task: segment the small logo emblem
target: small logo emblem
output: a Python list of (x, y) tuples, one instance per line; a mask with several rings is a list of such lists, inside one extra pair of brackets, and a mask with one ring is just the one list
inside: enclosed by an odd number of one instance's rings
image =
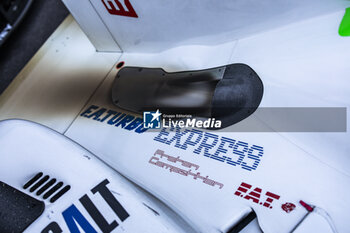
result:
[(135, 11), (129, 0), (124, 0), (124, 4), (120, 2), (122, 1), (120, 0), (102, 0), (103, 3), (109, 13), (113, 15), (118, 15), (123, 16), (139, 18)]
[(287, 202), (288, 203), (283, 204), (281, 207), (286, 213), (290, 213), (292, 211), (296, 208), (295, 204)]
[(162, 115), (159, 111), (158, 109), (156, 112), (144, 112), (143, 115), (144, 124), (144, 128), (160, 128), (161, 124), (160, 116)]

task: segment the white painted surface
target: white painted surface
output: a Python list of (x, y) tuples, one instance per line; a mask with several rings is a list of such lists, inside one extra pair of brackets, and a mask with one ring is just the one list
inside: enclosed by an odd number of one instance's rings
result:
[[(170, 0), (128, 0), (137, 14), (138, 18), (110, 14), (101, 0), (89, 0), (96, 10), (120, 47), (123, 52), (159, 52), (175, 47), (189, 45), (197, 45), (208, 46), (225, 43), (289, 24), (296, 21), (300, 21), (320, 15), (334, 12), (350, 5), (347, 0), (267, 0), (263, 1), (251, 0), (223, 0), (219, 1), (209, 0), (176, 1)], [(86, 23), (91, 21), (78, 15), (84, 15), (86, 1), (65, 0), (66, 4), (82, 6), (76, 9), (72, 8), (72, 12), (78, 21)], [(103, 0), (106, 4), (111, 3), (118, 9), (116, 2), (120, 3), (123, 8), (127, 10), (125, 0)], [(90, 28), (86, 34), (92, 34), (94, 29)]]
[[(343, 10), (336, 13), (301, 22), (243, 39), (238, 42), (230, 63), (242, 62), (250, 65), (264, 81), (264, 95), (260, 107), (343, 107), (350, 108), (350, 83), (347, 78), (350, 71), (348, 63), (350, 56), (350, 37), (342, 37), (338, 35), (338, 28), (344, 14)], [(302, 149), (307, 153), (346, 174), (350, 176), (349, 157), (350, 146), (348, 142), (350, 138), (349, 132), (343, 133), (282, 133), (281, 135)], [(348, 123), (350, 118), (347, 114)]]
[(115, 39), (112, 35), (107, 27), (91, 4), (89, 0), (72, 1), (68, 0), (62, 0), (80, 26), (94, 46), (98, 52), (120, 52), (121, 50), (118, 44)]
[(232, 42), (210, 46), (202, 46), (198, 45), (186, 46), (180, 46), (175, 48), (171, 48), (162, 52), (158, 53), (123, 53), (120, 60), (124, 60), (127, 59), (127, 66), (162, 68), (168, 72), (184, 71), (189, 70), (197, 70), (221, 66), (228, 64), (231, 59), (232, 54), (235, 48), (237, 41), (232, 41)]
[(313, 213), (310, 213), (298, 227), (293, 233), (305, 233), (309, 232), (326, 233), (337, 233), (335, 232), (334, 232), (327, 221), (321, 216), (316, 213), (312, 212)]

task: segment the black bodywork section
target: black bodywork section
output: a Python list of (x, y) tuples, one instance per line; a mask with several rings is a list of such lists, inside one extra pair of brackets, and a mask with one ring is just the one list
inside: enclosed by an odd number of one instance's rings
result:
[(257, 218), (256, 212), (252, 211), (245, 217), (230, 229), (227, 233), (238, 233), (240, 232), (256, 218)]
[(45, 206), (44, 202), (37, 200), (26, 194), (0, 181), (0, 233), (21, 233), (43, 213)]
[(254, 70), (248, 66), (243, 64), (233, 64), (227, 66), (223, 78), (218, 82), (213, 96), (211, 109), (212, 117), (222, 120), (222, 127), (224, 128), (239, 122), (254, 113), (261, 101), (263, 94), (263, 84), (261, 80)]
[(114, 104), (123, 109), (141, 114), (145, 111), (155, 111), (158, 109), (164, 114), (188, 114), (195, 118), (214, 118), (222, 122), (222, 128), (232, 125), (250, 116), (258, 107), (261, 101), (263, 94), (263, 84), (260, 78), (252, 68), (244, 64), (232, 64), (225, 66), (203, 70), (169, 73), (159, 68), (124, 67), (118, 73), (112, 88), (112, 97)]

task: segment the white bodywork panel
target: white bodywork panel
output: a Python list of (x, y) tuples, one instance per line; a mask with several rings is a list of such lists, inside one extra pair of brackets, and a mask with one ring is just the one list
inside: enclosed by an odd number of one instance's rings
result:
[[(340, 10), (350, 3), (344, 0), (285, 0), (281, 1), (269, 0), (262, 1), (250, 0), (223, 0), (219, 1), (207, 0), (178, 1), (168, 0), (86, 0), (82, 1), (70, 0), (63, 0), (89, 37), (93, 36), (92, 42), (99, 50), (103, 41), (110, 47), (111, 42), (106, 42), (106, 30), (110, 32), (114, 39), (118, 44), (113, 51), (119, 51), (119, 47), (123, 52), (145, 52), (154, 53), (181, 46), (191, 45), (214, 46), (218, 44), (223, 44), (271, 29), (295, 22)], [(119, 12), (118, 3), (123, 9), (122, 15), (111, 14), (109, 10), (114, 8)], [(137, 15), (128, 16), (129, 8), (135, 11)], [(105, 26), (97, 25), (96, 21), (100, 22), (101, 18)], [(92, 13), (91, 6), (97, 11)], [(87, 13), (90, 17), (85, 17)], [(102, 33), (100, 28), (104, 28)]]
[(97, 51), (102, 52), (120, 52), (121, 50), (116, 40), (112, 35), (108, 28), (106, 27), (105, 23), (100, 17), (93, 6), (91, 5), (89, 0), (71, 1), (67, 0), (63, 0), (69, 10), (82, 29), (86, 34), (93, 45)]
[[(350, 107), (349, 93), (350, 85), (346, 78), (350, 71), (347, 60), (349, 56), (350, 37), (340, 37), (337, 33), (339, 24), (345, 12), (341, 11), (311, 20), (300, 22), (239, 41), (232, 58), (229, 63), (243, 62), (252, 66), (263, 79), (265, 91), (260, 107)], [(348, 133), (281, 133), (281, 135), (313, 156), (349, 176), (350, 172), (349, 164), (350, 158), (348, 154), (350, 146), (347, 142), (350, 138)], [(349, 114), (346, 121), (349, 122)]]
[[(67, 209), (74, 205), (96, 232), (100, 232), (98, 224), (78, 200), (86, 194), (109, 224), (115, 220), (119, 224), (112, 232), (145, 232), (149, 233), (160, 232), (194, 232), (189, 226), (173, 212), (151, 196), (138, 188), (89, 152), (62, 135), (45, 127), (29, 122), (14, 120), (0, 122), (0, 152), (2, 160), (0, 167), (0, 173), (1, 181), (37, 199), (45, 202), (45, 209), (42, 215), (24, 231), (29, 233), (34, 232), (40, 232), (52, 222), (56, 222), (65, 233), (73, 229), (65, 222), (64, 217), (73, 217), (77, 225), (82, 223), (74, 214), (70, 215)], [(55, 202), (51, 203), (50, 198), (43, 200), (44, 193), (39, 195), (35, 192), (46, 184), (44, 183), (33, 192), (28, 189), (23, 189), (23, 185), (39, 172), (49, 175), (49, 179), (56, 178), (56, 184), (60, 181), (71, 186), (71, 189)], [(94, 193), (90, 191), (103, 182), (124, 209), (129, 216), (124, 220), (119, 218), (99, 193)], [(59, 189), (51, 195), (51, 197), (60, 191)]]
[(309, 232), (328, 233), (334, 233), (334, 232), (331, 226), (324, 217), (314, 212), (311, 212), (301, 223), (298, 228), (293, 232), (296, 233), (302, 233)]
[[(208, 37), (201, 38), (195, 46), (191, 40), (175, 41), (169, 40), (169, 44), (154, 44), (154, 49), (161, 49), (162, 53), (143, 53), (152, 50), (152, 45), (142, 41), (136, 45), (133, 40), (119, 33), (117, 40), (122, 50), (127, 51), (122, 54), (96, 53), (93, 47), (71, 18), (67, 19), (54, 35), (44, 46), (0, 98), (0, 118), (24, 118), (44, 124), (63, 133), (94, 153), (101, 159), (166, 203), (199, 232), (224, 232), (252, 208), (257, 213), (260, 226), (264, 232), (289, 232), (308, 212), (297, 202), (301, 200), (320, 207), (328, 212), (339, 232), (347, 232), (350, 227), (348, 219), (350, 172), (347, 165), (349, 161), (349, 133), (255, 133), (211, 132), (220, 138), (224, 137), (263, 147), (264, 151), (256, 170), (247, 171), (240, 165), (233, 166), (213, 159), (193, 152), (199, 145), (190, 146), (185, 150), (175, 147), (175, 141), (169, 145), (153, 140), (159, 133), (146, 132), (141, 134), (108, 124), (108, 119), (103, 122), (81, 116), (91, 105), (132, 115), (115, 107), (111, 101), (110, 88), (116, 74), (115, 63), (123, 60), (127, 66), (161, 67), (168, 71), (178, 71), (208, 68), (237, 62), (248, 63), (258, 74), (264, 83), (265, 90), (261, 107), (349, 107), (349, 83), (345, 77), (349, 74), (350, 38), (338, 37), (337, 30), (344, 11), (331, 12), (341, 6), (337, 1), (323, 1), (325, 8), (321, 7), (318, 13), (327, 12), (331, 13), (303, 20), (302, 13), (298, 22), (266, 31), (264, 26), (246, 29), (242, 35), (252, 34), (256, 30), (261, 32), (245, 38), (229, 37), (228, 41), (223, 40), (214, 41)], [(198, 165), (200, 173), (222, 184), (223, 188), (213, 187), (189, 176), (183, 176), (150, 163), (151, 156), (159, 149), (170, 155)], [(279, 195), (280, 200), (274, 200), (271, 209), (236, 195), (235, 191), (244, 182), (262, 189), (262, 201), (267, 191)], [(131, 25), (135, 20), (141, 20), (142, 13), (139, 9), (140, 1), (131, 1), (140, 18), (115, 16), (130, 23), (121, 23), (122, 28), (128, 24), (129, 33), (134, 33)], [(300, 227), (303, 232), (312, 232), (317, 229), (318, 219), (307, 218)], [(296, 208), (289, 214), (280, 207), (287, 202), (295, 204)], [(71, 32), (75, 32), (76, 41), (65, 39)], [(139, 53), (128, 53), (129, 43), (134, 43), (129, 49), (137, 48)], [(56, 46), (62, 46), (62, 57), (57, 57)], [(184, 7), (186, 3), (177, 3), (176, 9)], [(256, 124), (268, 127), (257, 119)], [(279, 26), (267, 23), (267, 28)], [(311, 7), (316, 1), (306, 3)], [(39, 84), (47, 82), (45, 88)], [(63, 42), (70, 49), (64, 49)], [(212, 154), (216, 148), (207, 152)]]
[[(257, 212), (260, 225), (265, 232), (289, 232), (302, 218), (306, 214), (306, 210), (299, 205), (294, 211), (288, 214), (281, 209), (281, 205), (287, 202), (297, 203), (301, 199), (328, 210), (340, 232), (345, 232), (349, 227), (346, 214), (341, 210), (350, 208), (350, 203), (347, 199), (347, 188), (350, 181), (349, 176), (343, 171), (338, 171), (347, 153), (346, 145), (340, 146), (342, 154), (327, 154), (338, 167), (330, 167), (328, 160), (322, 161), (323, 157), (306, 152), (303, 148), (308, 141), (296, 145), (288, 140), (284, 134), (274, 133), (229, 133), (211, 132), (218, 135), (264, 147), (264, 154), (259, 166), (255, 171), (247, 171), (238, 166), (233, 166), (193, 153), (199, 144), (184, 150), (175, 147), (175, 141), (168, 145), (154, 140), (159, 133), (145, 133), (141, 134), (123, 129), (107, 123), (109, 119), (102, 122), (94, 119), (103, 119), (104, 115), (100, 117), (79, 117), (68, 130), (66, 135), (84, 145), (122, 173), (163, 200), (194, 225), (199, 227), (199, 231), (210, 232), (227, 225), (231, 218), (242, 211), (244, 205), (248, 205)], [(150, 158), (158, 149), (162, 150), (167, 154), (199, 165), (201, 174), (209, 175), (209, 177), (224, 184), (223, 190), (207, 186), (189, 177), (184, 177), (153, 165), (149, 163)], [(281, 195), (281, 199), (270, 209), (260, 206), (234, 195), (235, 191), (243, 181), (261, 188), (267, 187), (268, 191)], [(83, 112), (92, 105), (107, 109), (128, 114), (132, 114), (116, 108), (111, 101), (110, 96), (106, 95), (109, 91), (117, 71), (113, 70), (85, 108)], [(132, 55), (130, 61), (128, 53), (123, 55), (121, 59), (131, 66), (137, 65), (143, 61), (136, 61), (136, 56)], [(345, 139), (349, 137), (348, 133), (343, 133), (338, 135)], [(341, 14), (329, 16), (329, 20), (335, 17), (341, 18)], [(184, 143), (187, 136), (182, 137), (180, 145)], [(295, 101), (295, 99), (286, 97), (286, 101)], [(208, 152), (215, 153), (216, 147)], [(179, 197), (180, 190), (186, 190)], [(190, 192), (194, 198), (187, 198)], [(266, 93), (273, 87), (268, 86)], [(263, 106), (269, 106), (267, 100)], [(350, 45), (344, 43), (345, 48)], [(264, 70), (269, 71), (267, 65)], [(341, 74), (347, 70), (340, 70)], [(309, 102), (312, 107), (314, 102)], [(338, 38), (335, 33), (334, 39)], [(309, 78), (308, 74), (303, 74)]]

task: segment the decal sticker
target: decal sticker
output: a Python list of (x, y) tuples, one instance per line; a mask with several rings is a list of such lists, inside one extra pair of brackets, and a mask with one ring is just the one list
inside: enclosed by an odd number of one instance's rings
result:
[[(238, 196), (240, 197), (267, 208), (271, 209), (273, 208), (272, 204), (276, 201), (281, 201), (280, 199), (280, 195), (278, 195), (268, 191), (267, 192), (263, 192), (261, 188), (257, 187), (254, 187), (248, 183), (242, 182), (235, 192), (234, 195)], [(296, 205), (290, 202), (287, 202), (281, 205), (281, 209), (287, 213), (289, 213), (293, 211), (296, 207)]]
[(344, 16), (339, 27), (339, 28), (338, 32), (340, 36), (350, 36), (350, 8), (346, 8)]
[[(62, 212), (62, 215), (70, 233), (80, 233), (78, 225), (87, 233), (98, 233), (91, 224), (85, 217), (74, 203), (72, 205)], [(119, 225), (116, 219), (109, 223), (108, 223), (104, 216), (96, 206), (87, 194), (84, 194), (79, 200), (81, 204), (85, 209), (91, 217), (102, 232), (111, 232)], [(122, 222), (126, 220), (129, 216), (128, 212), (124, 208), (119, 202), (108, 188), (109, 181), (106, 179), (92, 189), (91, 190), (92, 194), (100, 193), (99, 194)], [(59, 233), (63, 232), (62, 228), (56, 222), (52, 222), (42, 230), (41, 233)]]
[(109, 125), (122, 128), (129, 131), (134, 131), (137, 133), (142, 133), (148, 130), (143, 127), (143, 120), (140, 118), (120, 112), (100, 107), (94, 105), (90, 105), (85, 111), (80, 114), (80, 116), (90, 119), (94, 120), (101, 123), (105, 123)]
[(179, 128), (171, 128), (169, 129), (162, 129), (160, 133), (153, 139), (156, 141), (168, 145), (172, 145), (177, 148), (184, 150), (189, 150), (196, 154), (201, 155), (232, 166), (238, 166), (248, 171), (256, 170), (264, 153), (263, 146), (249, 145), (247, 142), (239, 141), (229, 138), (220, 136), (212, 133), (205, 132), (195, 129), (188, 129), (184, 130)]
[(288, 203), (286, 203), (281, 206), (282, 210), (283, 210), (287, 213), (289, 213), (295, 209), (296, 207), (296, 205), (292, 203), (286, 202)]
[(139, 18), (135, 11), (132, 5), (129, 0), (123, 0), (124, 4), (122, 4), (122, 0), (102, 0), (102, 2), (106, 8), (108, 12), (112, 15), (118, 15), (123, 16)]
[(248, 200), (252, 200), (254, 203), (259, 204), (267, 208), (273, 209), (272, 204), (273, 200), (279, 200), (280, 198), (280, 196), (268, 191), (265, 193), (265, 197), (266, 197), (264, 201), (261, 201), (262, 193), (262, 189), (257, 187), (252, 190), (252, 185), (242, 182), (240, 186), (239, 186), (237, 190), (234, 194), (237, 196), (241, 197)]
[[(213, 187), (218, 185), (219, 189), (222, 189), (224, 185), (223, 184), (208, 178), (208, 176), (204, 176), (206, 177), (200, 175), (201, 173), (196, 171), (199, 169), (199, 165), (194, 164), (184, 160), (180, 159), (180, 157), (174, 157), (166, 154), (161, 150), (157, 150), (154, 154), (149, 161), (149, 163), (157, 166), (163, 168), (167, 169), (171, 172), (177, 173), (184, 176), (192, 176), (194, 180), (202, 180), (202, 182)], [(167, 163), (163, 161), (160, 161), (166, 159)]]

